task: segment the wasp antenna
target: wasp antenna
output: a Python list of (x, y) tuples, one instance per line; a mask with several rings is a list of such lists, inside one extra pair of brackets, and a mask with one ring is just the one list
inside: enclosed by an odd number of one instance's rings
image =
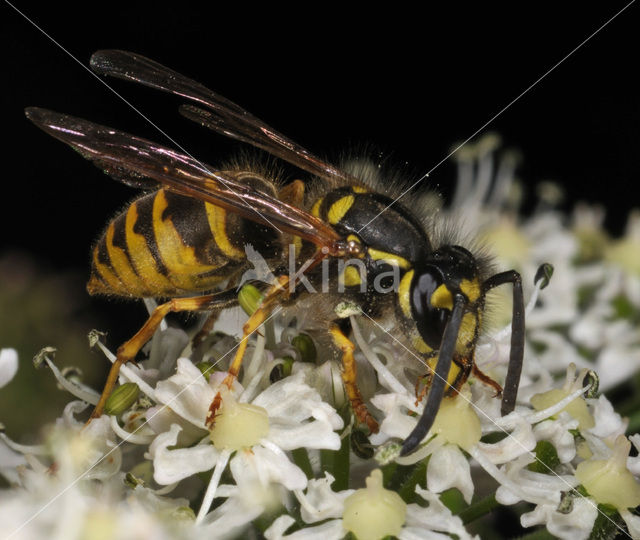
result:
[(506, 415), (514, 410), (523, 363), (525, 330), (525, 312), (521, 278), (520, 274), (514, 270), (510, 270), (495, 275), (486, 280), (482, 286), (485, 292), (497, 286), (511, 282), (513, 286), (513, 303), (509, 365), (505, 381), (501, 406), (501, 415)]

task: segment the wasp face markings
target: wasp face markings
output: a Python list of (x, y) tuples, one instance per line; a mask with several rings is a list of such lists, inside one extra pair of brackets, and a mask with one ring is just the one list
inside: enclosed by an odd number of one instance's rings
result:
[[(214, 131), (261, 149), (311, 175), (312, 191), (297, 179), (284, 187), (263, 170), (248, 164), (220, 171), (183, 154), (129, 134), (63, 114), (36, 108), (26, 109), (27, 117), (43, 130), (79, 151), (116, 179), (132, 186), (155, 190), (141, 196), (111, 222), (94, 247), (88, 292), (133, 298), (156, 297), (172, 299), (157, 308), (142, 328), (120, 350), (93, 416), (98, 416), (117, 381), (119, 367), (135, 357), (168, 312), (218, 309), (231, 304), (232, 290), (218, 291), (219, 284), (235, 279), (251, 268), (246, 253), (247, 244), (266, 261), (274, 282), (264, 291), (264, 300), (250, 317), (225, 382), (229, 387), (239, 372), (248, 336), (281, 304), (292, 304), (307, 291), (301, 285), (320, 281), (325, 268), (338, 268), (332, 279), (342, 285), (317, 288), (336, 304), (349, 300), (373, 318), (395, 313), (405, 340), (428, 370), (429, 387), (423, 416), (403, 445), (403, 454), (413, 451), (432, 427), (442, 396), (457, 391), (473, 371), (484, 382), (499, 387), (475, 367), (474, 352), (480, 331), (486, 291), (496, 286), (511, 283), (515, 291), (511, 355), (502, 411), (507, 414), (515, 404), (524, 340), (524, 315), (520, 277), (514, 270), (489, 277), (487, 268), (467, 250), (457, 245), (434, 245), (434, 238), (421, 219), (398, 201), (379, 192), (369, 180), (346, 173), (314, 155), (236, 105), (194, 81), (140, 55), (122, 51), (98, 51), (90, 63), (97, 72), (162, 90), (197, 104), (181, 106), (180, 113)], [(343, 379), (356, 419), (373, 431), (377, 430), (377, 420), (369, 413), (356, 384), (353, 344), (342, 325), (327, 319), (327, 331), (343, 358)], [(212, 423), (223, 398), (218, 394), (209, 408)], [(293, 260), (293, 273), (284, 271)]]

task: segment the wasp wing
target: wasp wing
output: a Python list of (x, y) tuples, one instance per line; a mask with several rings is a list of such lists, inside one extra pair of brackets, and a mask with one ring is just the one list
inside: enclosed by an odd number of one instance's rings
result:
[(186, 117), (221, 134), (252, 145), (268, 152), (312, 174), (340, 184), (359, 185), (360, 181), (315, 156), (299, 145), (276, 131), (259, 119), (252, 115), (236, 104), (210, 90), (201, 84), (141, 55), (119, 50), (105, 50), (94, 53), (90, 62), (92, 69), (98, 73), (136, 82), (154, 88), (178, 95), (205, 106), (208, 110), (193, 106), (183, 105), (179, 111)]
[(157, 187), (159, 183), (171, 191), (206, 201), (234, 212), (254, 221), (284, 232), (295, 235), (328, 249), (331, 254), (340, 237), (330, 226), (301, 209), (286, 203), (237, 180), (235, 173), (216, 171), (193, 158), (147, 140), (75, 117), (39, 108), (32, 107), (25, 110), (27, 118), (49, 134), (67, 144), (117, 179), (139, 187)]

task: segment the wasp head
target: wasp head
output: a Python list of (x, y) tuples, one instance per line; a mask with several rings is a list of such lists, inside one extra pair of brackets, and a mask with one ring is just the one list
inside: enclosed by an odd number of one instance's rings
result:
[(431, 253), (425, 261), (416, 267), (411, 281), (409, 298), (412, 316), (422, 339), (432, 349), (437, 350), (440, 346), (446, 325), (451, 315), (455, 297), (462, 295), (467, 305), (472, 306), (482, 297), (479, 282), (479, 272), (475, 258), (469, 251), (459, 246), (445, 246)]

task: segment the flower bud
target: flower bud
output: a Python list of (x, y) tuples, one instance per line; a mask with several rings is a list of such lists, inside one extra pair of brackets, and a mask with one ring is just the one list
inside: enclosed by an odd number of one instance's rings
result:
[(615, 442), (611, 457), (607, 460), (587, 460), (578, 464), (575, 474), (576, 478), (599, 504), (609, 504), (615, 506), (619, 511), (628, 508), (634, 508), (640, 504), (640, 485), (628, 469), (626, 464), (631, 444), (624, 435), (620, 435)]
[(252, 315), (260, 305), (262, 302), (264, 297), (260, 291), (254, 286), (250, 284), (244, 284), (238, 294), (238, 300), (241, 307), (248, 315)]
[(398, 536), (405, 522), (407, 505), (398, 494), (383, 487), (382, 482), (382, 472), (376, 468), (366, 480), (366, 488), (357, 490), (344, 501), (343, 524), (344, 529), (351, 532), (360, 540), (378, 540), (387, 536)]
[(301, 333), (293, 338), (291, 343), (296, 349), (300, 353), (300, 357), (301, 361), (306, 362), (314, 363), (317, 357), (317, 353), (315, 345), (311, 337), (307, 334)]
[(114, 390), (107, 400), (104, 409), (105, 414), (110, 415), (119, 415), (131, 407), (137, 399), (139, 394), (139, 388), (137, 384), (132, 382), (128, 382), (121, 385)]

